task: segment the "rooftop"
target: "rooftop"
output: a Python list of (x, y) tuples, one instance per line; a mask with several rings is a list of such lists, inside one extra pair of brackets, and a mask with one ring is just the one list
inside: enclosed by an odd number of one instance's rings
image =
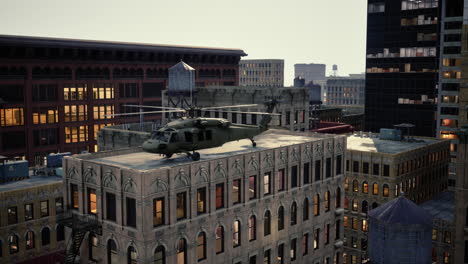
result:
[(244, 56), (248, 55), (242, 50), (238, 49), (206, 47), (188, 46), (177, 45), (155, 44), (148, 43), (126, 42), (107, 41), (97, 40), (69, 39), (65, 38), (38, 37), (32, 36), (2, 35), (0, 33), (0, 45), (15, 45), (22, 44), (30, 46), (52, 46), (56, 48), (60, 47), (65, 48), (94, 48), (92, 49), (105, 48), (133, 49), (165, 52), (163, 51), (182, 52), (189, 52), (187, 53), (200, 52), (218, 54), (218, 53), (233, 55)]
[(369, 212), (369, 216), (381, 222), (392, 224), (415, 225), (421, 225), (432, 226), (432, 218), (430, 214), (429, 214), (420, 207), (410, 200), (405, 197), (401, 196), (374, 209)]
[(58, 176), (30, 176), (30, 178), (18, 181), (14, 181), (1, 184), (0, 185), (0, 193), (3, 192), (13, 191), (23, 189), (38, 187), (51, 184), (61, 183), (63, 180), (63, 178)]
[(430, 138), (414, 138), (418, 141), (413, 142), (392, 140), (387, 140), (379, 139), (377, 134), (373, 134), (372, 137), (356, 135), (352, 135), (348, 136), (347, 141), (347, 150), (353, 150), (357, 151), (370, 152), (392, 154), (396, 154), (412, 150), (430, 145), (441, 141), (440, 139)]
[(455, 206), (454, 193), (446, 191), (440, 194), (433, 199), (423, 203), (420, 206), (430, 214), (431, 214), (434, 219), (441, 219), (446, 221), (453, 222), (454, 220), (454, 210)]
[[(205, 149), (197, 151), (202, 155), (200, 161), (223, 158), (231, 156), (286, 146), (336, 137), (332, 135), (313, 133), (298, 133), (280, 130), (271, 129), (254, 138), (257, 143), (257, 147), (253, 148), (250, 139), (229, 142), (220, 147)], [(137, 150), (133, 151), (112, 151), (93, 154), (87, 154), (75, 156), (75, 157), (113, 166), (144, 171), (152, 170), (157, 168), (174, 166), (194, 162), (185, 154), (175, 154), (172, 158), (168, 159), (161, 155), (144, 152)]]

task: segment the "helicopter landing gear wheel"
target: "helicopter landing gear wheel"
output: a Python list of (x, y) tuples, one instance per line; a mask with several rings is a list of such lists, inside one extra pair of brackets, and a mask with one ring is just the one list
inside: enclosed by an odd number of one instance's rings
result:
[(197, 161), (200, 160), (200, 153), (196, 152), (194, 152), (191, 156), (191, 157), (193, 161)]
[(171, 154), (165, 154), (166, 159), (167, 158), (171, 158), (173, 156), (172, 152)]
[(255, 148), (257, 144), (256, 143), (253, 139), (250, 139), (252, 143), (252, 146)]

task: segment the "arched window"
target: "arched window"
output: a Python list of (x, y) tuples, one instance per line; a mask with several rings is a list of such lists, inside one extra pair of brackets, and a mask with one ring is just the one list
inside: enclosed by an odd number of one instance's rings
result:
[(326, 192), (325, 193), (325, 210), (327, 213), (330, 209), (330, 192), (328, 191)]
[(284, 228), (284, 210), (283, 206), (280, 206), (278, 210), (278, 231), (283, 230)]
[(249, 241), (252, 241), (256, 239), (256, 218), (253, 214), (249, 219)]
[(304, 199), (303, 208), (303, 221), (307, 221), (309, 218), (309, 207), (308, 198), (306, 198)]
[(26, 249), (31, 249), (35, 248), (35, 235), (33, 231), (28, 231), (26, 234), (25, 239), (26, 245)]
[(365, 199), (363, 202), (362, 200), (362, 205), (361, 207), (362, 213), (367, 214), (368, 212), (368, 203)]
[(362, 185), (362, 192), (367, 194), (368, 192), (368, 185), (367, 181), (364, 181)]
[(335, 206), (336, 208), (340, 208), (341, 206), (341, 189), (338, 187), (336, 191), (335, 204)]
[(345, 197), (344, 200), (344, 208), (347, 210), (349, 210), (349, 201), (348, 197)]
[(353, 199), (352, 202), (352, 211), (358, 211), (358, 201), (357, 199)]
[(397, 197), (399, 196), (399, 186), (397, 183), (395, 186), (395, 193), (394, 191), (395, 197)]
[(197, 257), (198, 261), (200, 261), (206, 259), (206, 236), (204, 232), (201, 232), (197, 237)]
[(136, 264), (137, 262), (137, 254), (136, 250), (133, 246), (129, 246), (127, 252), (127, 263), (130, 264)]
[(241, 225), (239, 220), (235, 220), (233, 223), (233, 247), (237, 247), (241, 245)]
[(16, 235), (10, 235), (8, 238), (9, 251), (10, 255), (13, 254), (18, 253), (19, 249), (18, 240), (18, 236)]
[(271, 233), (271, 215), (270, 211), (266, 211), (264, 215), (264, 236), (270, 235)]
[(345, 178), (344, 186), (345, 190), (348, 190), (349, 188), (349, 179), (347, 178)]
[(56, 239), (57, 241), (61, 241), (65, 240), (65, 233), (64, 226), (60, 224), (58, 225), (57, 226), (56, 232), (57, 231), (56, 235)]
[(374, 209), (378, 207), (379, 206), (377, 202), (374, 202), (372, 205), (372, 209)]
[(378, 183), (374, 183), (373, 186), (373, 195), (378, 195), (378, 192), (379, 188)]
[(358, 182), (357, 180), (353, 180), (353, 192), (358, 192), (359, 191)]
[(316, 216), (320, 215), (320, 198), (318, 194), (317, 193), (314, 197), (314, 215)]
[(215, 233), (216, 239), (216, 254), (220, 254), (220, 253), (224, 252), (224, 229), (222, 226), (218, 226), (216, 229), (216, 235)]
[(178, 241), (177, 252), (177, 264), (185, 264), (187, 261), (187, 244), (185, 239), (183, 238)]
[(90, 260), (97, 260), (98, 252), (98, 239), (96, 234), (92, 233), (90, 233), (88, 239), (89, 237), (89, 256)]
[(107, 244), (107, 256), (108, 262), (109, 264), (118, 263), (119, 261), (118, 257), (117, 246), (114, 240), (110, 239)]
[(389, 195), (389, 186), (386, 184), (384, 184), (383, 187), (383, 195), (384, 197), (388, 197)]
[(290, 218), (291, 216), (290, 222), (291, 226), (298, 224), (297, 223), (297, 206), (296, 202), (293, 202), (291, 206), (291, 214)]
[(46, 227), (42, 229), (41, 234), (41, 239), (43, 247), (45, 245), (51, 244), (50, 243), (50, 229), (47, 227)]
[(154, 256), (154, 264), (165, 264), (165, 248), (161, 245), (155, 249)]

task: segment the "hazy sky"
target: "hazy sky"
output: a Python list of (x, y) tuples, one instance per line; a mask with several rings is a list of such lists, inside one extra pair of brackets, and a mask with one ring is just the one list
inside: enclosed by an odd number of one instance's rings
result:
[(364, 72), (365, 60), (366, 6), (367, 1), (363, 0), (132, 0), (115, 0), (111, 1), (93, 0), (68, 1), (64, 0), (1, 0), (0, 17), (0, 34), (57, 37), (102, 40), (123, 41), (236, 48), (243, 49), (248, 55), (245, 59), (262, 59), (269, 58), (285, 60), (285, 85), (292, 84), (295, 63), (327, 63), (327, 76), (331, 71), (331, 65), (337, 63), (340, 75)]

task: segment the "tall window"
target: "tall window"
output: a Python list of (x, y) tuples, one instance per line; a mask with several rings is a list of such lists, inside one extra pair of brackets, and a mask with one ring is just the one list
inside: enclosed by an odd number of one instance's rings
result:
[(24, 205), (25, 221), (28, 221), (33, 220), (34, 216), (34, 213), (33, 204), (31, 203)]
[[(206, 188), (201, 188), (197, 190), (197, 214), (200, 215), (206, 213)], [(217, 192), (217, 189), (216, 190)]]
[(306, 198), (304, 199), (303, 208), (303, 221), (307, 221), (309, 218), (309, 205), (308, 198)]
[(326, 212), (330, 211), (330, 192), (328, 191), (326, 192), (325, 193), (325, 210)]
[(296, 259), (296, 253), (297, 243), (297, 239), (292, 239), (290, 245), (290, 257), (291, 261), (295, 261)]
[(165, 264), (165, 249), (164, 247), (160, 245), (155, 249), (154, 256), (154, 264)]
[(271, 250), (269, 249), (264, 252), (263, 264), (271, 264)]
[(346, 191), (349, 190), (349, 180), (350, 179), (346, 178), (345, 177), (344, 188)]
[(237, 204), (241, 202), (241, 179), (236, 179), (238, 180), (233, 180), (232, 190), (233, 196), (233, 204)]
[(304, 163), (303, 170), (303, 182), (304, 186), (305, 184), (309, 184), (310, 182), (310, 163)]
[(197, 237), (197, 257), (198, 261), (200, 261), (206, 259), (206, 236), (204, 232), (201, 232)]
[(93, 84), (93, 99), (113, 99), (114, 97), (114, 88), (112, 84), (108, 83), (106, 84)]
[(329, 238), (330, 224), (326, 224), (325, 226), (324, 233), (324, 239), (325, 241), (324, 240), (325, 245), (329, 244)]
[(94, 260), (95, 261), (97, 260), (98, 252), (98, 238), (96, 234), (92, 233), (90, 233), (89, 238), (89, 256), (90, 260)]
[(181, 192), (183, 193), (178, 193), (176, 197), (176, 205), (177, 220), (181, 220), (186, 218), (186, 192)]
[(316, 160), (315, 163), (315, 181), (320, 181), (321, 177), (321, 160)]
[(159, 226), (164, 225), (165, 221), (164, 208), (164, 198), (158, 198), (153, 200), (153, 226), (155, 227)]
[(359, 184), (357, 180), (353, 180), (353, 192), (358, 192), (359, 190), (359, 185), (358, 187)]
[(271, 215), (270, 211), (266, 211), (264, 215), (264, 236), (270, 235), (271, 233)]
[(97, 199), (96, 192), (94, 189), (88, 188), (88, 213), (91, 214), (96, 214), (97, 212)]
[(338, 175), (342, 174), (342, 155), (338, 155), (336, 158), (336, 175)]
[(18, 221), (18, 217), (17, 208), (15, 205), (14, 207), (10, 207), (7, 209), (8, 217), (8, 225), (16, 224)]
[(8, 238), (8, 242), (10, 256), (12, 254), (18, 253), (19, 250), (18, 237), (17, 235), (11, 235)]
[(331, 158), (327, 158), (326, 161), (326, 178), (330, 178), (332, 175), (332, 165)]
[(107, 244), (107, 255), (108, 263), (111, 264), (118, 263), (119, 261), (117, 249), (117, 246), (114, 240), (110, 239)]
[(256, 218), (253, 214), (249, 219), (249, 241), (252, 241), (256, 239)]
[(374, 183), (373, 186), (373, 195), (378, 195), (378, 191), (379, 187), (378, 188), (378, 183)]
[(233, 247), (237, 247), (240, 246), (241, 242), (241, 235), (240, 228), (241, 230), (241, 225), (239, 220), (235, 220), (233, 223)]
[(377, 175), (381, 174), (379, 172), (379, 165), (378, 163), (374, 163), (373, 166), (373, 175), (379, 176)]
[(263, 180), (264, 180), (263, 185), (264, 187), (263, 192), (264, 190), (264, 195), (267, 195), (271, 193), (271, 184), (270, 182), (271, 174), (270, 172), (266, 172), (264, 175)]
[(136, 200), (132, 198), (126, 197), (126, 222), (127, 226), (136, 227)]
[(33, 231), (28, 231), (26, 234), (25, 238), (26, 244), (26, 248), (27, 250), (35, 248), (35, 235)]
[(49, 245), (50, 243), (50, 229), (47, 227), (46, 227), (42, 229), (41, 234), (41, 241), (42, 246)]
[(116, 222), (116, 199), (115, 194), (106, 192), (106, 219), (112, 221)]
[(72, 184), (70, 185), (71, 189), (71, 200), (72, 208), (75, 209), (79, 209), (79, 199), (78, 186), (74, 184)]
[(136, 264), (137, 262), (137, 254), (136, 250), (133, 246), (129, 246), (128, 250), (127, 251), (127, 263), (130, 264)]
[(284, 169), (280, 169), (279, 171), (278, 169), (278, 189), (279, 193), (280, 191), (284, 191), (285, 189), (285, 171)]
[(365, 180), (362, 185), (362, 192), (364, 193), (368, 193), (368, 189), (369, 187), (367, 182)]
[(280, 264), (284, 264), (284, 244), (279, 244), (281, 245), (278, 245), (277, 263)]
[(340, 208), (341, 206), (341, 189), (338, 187), (336, 190), (335, 204), (335, 208)]
[(256, 176), (250, 176), (249, 179), (249, 199), (251, 200), (256, 198)]
[(341, 220), (337, 220), (335, 226), (335, 240), (341, 239), (340, 238), (340, 232)]
[(278, 210), (278, 231), (283, 230), (284, 228), (284, 210), (283, 206), (280, 206)]
[(320, 229), (316, 229), (315, 233), (314, 234), (314, 249), (318, 249), (319, 247), (319, 241), (320, 233)]
[(293, 166), (292, 165), (291, 172), (291, 188), (294, 188), (298, 186), (298, 172), (297, 165)]
[(219, 183), (221, 184), (216, 184), (216, 209), (219, 209), (224, 208), (224, 183)]
[(216, 244), (215, 246), (216, 254), (220, 254), (220, 253), (224, 252), (224, 229), (222, 226), (218, 226), (216, 229)]
[(55, 206), (56, 214), (58, 214), (62, 213), (64, 209), (63, 204), (63, 197), (57, 197), (59, 198), (55, 198)]
[(384, 197), (388, 197), (389, 195), (389, 186), (386, 184), (384, 184), (383, 187), (383, 195)]
[(308, 253), (308, 247), (309, 241), (308, 243), (309, 237), (308, 239), (308, 234), (304, 234), (302, 238), (302, 252), (303, 256), (307, 255)]
[(57, 241), (61, 241), (65, 240), (65, 233), (64, 226), (60, 224), (58, 226), (57, 224), (56, 233), (57, 231), (56, 235), (56, 239)]
[(318, 194), (317, 193), (314, 197), (314, 215), (316, 216), (320, 215), (320, 198)]
[(297, 206), (296, 202), (293, 202), (292, 206), (291, 207), (291, 218), (290, 222), (291, 226), (296, 225), (297, 223)]
[(368, 203), (365, 199), (363, 202), (362, 200), (362, 207), (361, 209), (362, 213), (367, 214), (368, 210)]
[(177, 248), (177, 264), (183, 264), (187, 263), (187, 245), (186, 240), (182, 238), (182, 239), (179, 240)]
[(352, 202), (352, 211), (353, 211), (357, 212), (358, 210), (358, 201), (357, 199), (353, 199)]

